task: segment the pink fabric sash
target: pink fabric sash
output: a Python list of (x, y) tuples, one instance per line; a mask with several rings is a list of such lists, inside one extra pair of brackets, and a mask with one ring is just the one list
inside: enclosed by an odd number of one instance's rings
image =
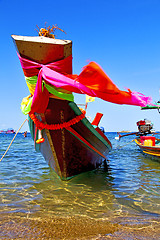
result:
[(75, 80), (73, 75), (66, 74), (66, 66), (71, 63), (72, 59), (72, 55), (62, 60), (45, 65), (40, 64), (36, 62), (23, 58), (19, 56), (19, 57), (23, 70), (27, 71), (27, 76), (37, 73), (38, 77), (37, 83), (35, 91), (31, 108), (31, 112), (43, 113), (46, 109), (48, 104), (49, 98), (49, 93), (45, 86), (42, 87), (43, 81), (47, 82), (46, 83), (56, 87), (65, 89), (75, 93), (86, 94), (93, 97), (97, 97), (110, 102), (120, 104), (124, 104), (140, 106), (146, 106), (147, 104), (151, 104), (151, 98), (147, 97), (140, 93), (128, 91), (122, 91), (118, 89), (118, 88), (104, 72), (99, 65), (94, 62), (90, 62), (87, 66), (84, 67), (80, 75), (76, 75)]

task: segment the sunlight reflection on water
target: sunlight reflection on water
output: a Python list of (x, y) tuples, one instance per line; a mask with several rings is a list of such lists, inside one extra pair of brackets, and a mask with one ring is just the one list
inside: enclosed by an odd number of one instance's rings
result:
[[(115, 140), (116, 133), (108, 133), (107, 135), (113, 145), (113, 149), (108, 156), (109, 161), (109, 167), (107, 171), (103, 165), (98, 169), (91, 172), (85, 173), (75, 177), (69, 181), (61, 181), (57, 175), (50, 169), (41, 155), (35, 152), (31, 137), (24, 138), (23, 135), (19, 134), (6, 156), (0, 164), (0, 195), (1, 199), (0, 208), (0, 213), (13, 214), (11, 213), (22, 214), (31, 216), (40, 216), (45, 218), (53, 215), (60, 216), (72, 216), (76, 215), (83, 216), (88, 216), (94, 218), (113, 218), (116, 216), (134, 216), (159, 217), (160, 211), (160, 163), (151, 160), (144, 157), (134, 143), (126, 144), (133, 139), (133, 136), (119, 142)], [(1, 147), (0, 154), (3, 154), (13, 137), (9, 135), (4, 136), (0, 135), (0, 141)], [(118, 146), (125, 146), (121, 148)]]

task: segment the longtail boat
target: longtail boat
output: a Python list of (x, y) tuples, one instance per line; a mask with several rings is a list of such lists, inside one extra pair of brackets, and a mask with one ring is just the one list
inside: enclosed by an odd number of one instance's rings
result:
[(80, 109), (74, 101), (73, 93), (85, 94), (91, 97), (98, 97), (104, 100), (120, 104), (127, 104), (139, 106), (145, 106), (150, 102), (150, 98), (143, 96), (138, 96), (130, 90), (126, 91), (120, 91), (117, 87), (102, 70), (99, 65), (94, 62), (89, 63), (83, 70), (80, 75), (76, 75), (72, 74), (72, 41), (66, 40), (54, 39), (54, 36), (48, 37), (42, 34), (38, 34), (41, 36), (34, 37), (11, 35), (16, 46), (18, 55), (24, 74), (26, 82), (30, 92), (30, 95), (22, 100), (21, 108), (23, 113), (29, 115), (29, 126), (32, 137), (34, 141), (36, 151), (40, 151), (49, 165), (58, 175), (62, 180), (66, 180), (78, 174), (95, 169), (100, 166), (110, 150), (112, 146), (106, 135), (102, 132), (98, 126), (103, 114), (99, 113), (95, 114), (95, 118), (92, 123), (86, 118), (84, 109)]
[[(135, 139), (135, 141), (138, 146), (142, 152), (144, 154), (150, 157), (158, 160), (159, 162), (160, 160), (160, 139), (156, 138), (153, 132), (152, 133), (153, 125), (151, 122), (152, 121), (142, 120), (138, 122), (137, 121), (137, 125), (139, 129), (139, 130), (141, 133), (145, 133), (146, 134), (138, 137), (140, 138)], [(157, 109), (159, 113), (159, 110), (160, 106), (159, 102), (158, 102), (153, 105), (148, 105), (145, 107), (140, 108), (143, 110), (146, 110)], [(160, 134), (159, 132), (158, 134)], [(150, 135), (147, 135), (148, 134)]]
[[(122, 134), (118, 133), (118, 138), (119, 140), (122, 136), (123, 137), (131, 135), (134, 135), (139, 136), (134, 139), (133, 139), (137, 145), (140, 149), (142, 153), (150, 157), (160, 160), (160, 139), (156, 138), (155, 135), (156, 134), (157, 134), (154, 129), (153, 131), (153, 125), (150, 120), (145, 119), (137, 122), (138, 130), (138, 132), (128, 133), (130, 134), (120, 135)], [(151, 108), (155, 110), (155, 106)]]
[(160, 139), (155, 138), (157, 137), (151, 136), (144, 136), (144, 138), (139, 138), (135, 139), (135, 141), (138, 146), (142, 152), (143, 153), (146, 155), (148, 155), (150, 157), (157, 158), (160, 162)]

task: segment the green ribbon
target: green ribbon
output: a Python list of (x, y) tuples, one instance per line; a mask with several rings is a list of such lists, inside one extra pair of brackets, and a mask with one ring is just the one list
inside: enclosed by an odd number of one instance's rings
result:
[[(54, 95), (60, 98), (66, 100), (74, 102), (72, 101), (74, 101), (74, 97), (72, 93), (70, 94), (57, 91), (54, 87), (49, 85), (44, 82), (43, 83), (49, 92)], [(30, 77), (25, 77), (27, 83), (36, 85), (37, 81), (37, 76), (34, 76)]]
[[(45, 86), (49, 92), (57, 97), (59, 97), (59, 98), (73, 102), (74, 102), (74, 97), (72, 93), (70, 94), (57, 91), (54, 87), (47, 84), (43, 81), (42, 85), (46, 85)], [(22, 113), (26, 115), (31, 111), (31, 107), (33, 98), (32, 96), (29, 100), (28, 104), (26, 105), (22, 100), (21, 107)], [(36, 85), (37, 81), (37, 76), (34, 76), (30, 77), (25, 77), (25, 79), (27, 83), (32, 85)]]
[(36, 85), (37, 81), (38, 76), (37, 78), (37, 76), (33, 76), (31, 77), (25, 77), (26, 82), (30, 83), (28, 84), (32, 84)]
[(71, 94), (63, 93), (58, 91), (53, 87), (45, 83), (44, 84), (45, 86), (50, 93), (60, 98), (66, 100), (74, 102), (72, 101), (74, 101), (74, 97), (72, 93)]
[(30, 97), (28, 104), (26, 106), (25, 102), (22, 101), (21, 106), (21, 110), (23, 114), (27, 115), (31, 110), (31, 108), (33, 97)]

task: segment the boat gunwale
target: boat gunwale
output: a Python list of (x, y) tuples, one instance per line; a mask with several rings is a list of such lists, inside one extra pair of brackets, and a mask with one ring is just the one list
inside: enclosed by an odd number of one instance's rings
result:
[[(81, 121), (92, 133), (93, 134), (106, 146), (109, 148), (110, 151), (112, 149), (112, 145), (108, 138), (106, 136), (107, 140), (104, 139), (103, 136), (100, 135), (96, 130), (89, 120), (86, 117), (81, 120)], [(77, 115), (78, 115), (82, 114), (81, 110), (80, 110), (75, 102), (70, 102), (69, 105), (75, 113)]]
[(48, 44), (63, 45), (70, 43), (72, 43), (72, 41), (70, 40), (57, 39), (45, 37), (43, 36), (28, 36), (14, 35), (14, 34), (10, 36), (16, 41), (23, 41), (37, 43)]
[(136, 144), (140, 147), (143, 148), (156, 149), (160, 149), (160, 144), (158, 147), (155, 143), (155, 146), (150, 146), (144, 145), (140, 143), (139, 139), (135, 139)]

